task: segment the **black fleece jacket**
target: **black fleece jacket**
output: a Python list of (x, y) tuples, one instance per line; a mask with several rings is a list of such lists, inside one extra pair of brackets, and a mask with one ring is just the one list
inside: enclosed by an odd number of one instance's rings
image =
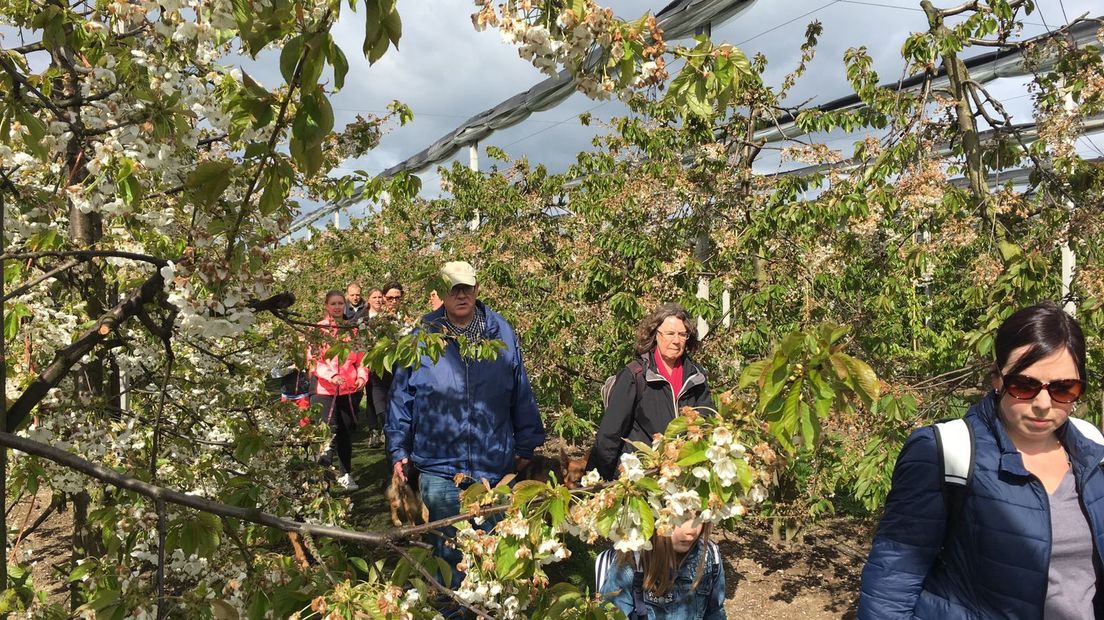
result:
[[(631, 448), (623, 439), (641, 441), (650, 444), (655, 433), (662, 433), (681, 407), (713, 407), (704, 371), (686, 355), (683, 359), (684, 382), (677, 401), (670, 384), (658, 371), (652, 352), (639, 357), (620, 371), (610, 391), (608, 405), (600, 422), (595, 444), (591, 450), (586, 470), (597, 469), (605, 480), (615, 479), (620, 455)], [(643, 382), (643, 386), (637, 386), (638, 381)]]

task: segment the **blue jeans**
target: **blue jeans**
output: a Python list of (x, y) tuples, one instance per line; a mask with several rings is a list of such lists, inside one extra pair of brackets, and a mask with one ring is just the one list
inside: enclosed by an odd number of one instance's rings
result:
[[(430, 522), (448, 518), (460, 514), (459, 492), (474, 483), (469, 480), (457, 487), (451, 479), (432, 475), (420, 472), (419, 486), (423, 501), (427, 508)], [(449, 587), (454, 590), (459, 587), (464, 575), (455, 569), (462, 557), (460, 551), (445, 543), (447, 539), (455, 539), (456, 529), (451, 525), (439, 529), (429, 535), (430, 541), (434, 549), (434, 555), (443, 559), (452, 567), (453, 573)], [(501, 517), (496, 515), (485, 519), (483, 523), (477, 527), (488, 532)]]

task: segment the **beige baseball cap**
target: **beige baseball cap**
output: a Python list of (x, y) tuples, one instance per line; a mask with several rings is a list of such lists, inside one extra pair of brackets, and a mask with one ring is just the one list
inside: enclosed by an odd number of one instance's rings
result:
[(440, 269), (440, 275), (445, 285), (445, 292), (450, 291), (454, 287), (458, 285), (464, 285), (473, 286), (477, 285), (477, 279), (475, 270), (470, 263), (463, 261), (451, 261), (445, 263)]

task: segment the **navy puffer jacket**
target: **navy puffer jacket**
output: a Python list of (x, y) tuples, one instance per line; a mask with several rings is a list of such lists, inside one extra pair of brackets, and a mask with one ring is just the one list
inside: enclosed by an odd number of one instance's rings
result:
[[(949, 528), (941, 478), (941, 460), (932, 426), (914, 430), (899, 455), (883, 517), (863, 572), (858, 614), (859, 620), (921, 619), (944, 620), (1000, 618), (1042, 620), (1047, 591), (1051, 541), (1048, 494), (1040, 481), (1026, 470), (997, 413), (998, 395), (992, 393), (971, 408), (965, 417), (974, 437), (974, 468), (959, 514)], [(1056, 432), (1069, 455), (1083, 509), (1091, 527), (1097, 562), (1104, 547), (1104, 472), (1101, 468), (1104, 448), (1084, 436), (1069, 422)], [(1096, 617), (1101, 617), (1101, 594), (1098, 589)]]

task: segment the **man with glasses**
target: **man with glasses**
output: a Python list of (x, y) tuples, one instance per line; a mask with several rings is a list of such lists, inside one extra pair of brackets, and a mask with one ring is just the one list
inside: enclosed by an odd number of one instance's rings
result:
[[(456, 261), (443, 264), (437, 288), (442, 298), (443, 307), (424, 316), (418, 329), (445, 334), (447, 341), (445, 350), (436, 363), (426, 355), (418, 368), (396, 368), (385, 430), (395, 477), (406, 480), (404, 465), (411, 463), (418, 469), (420, 490), (432, 521), (460, 514), (459, 491), (475, 483), (497, 484), (505, 475), (525, 465), (545, 439), (545, 432), (513, 329), (505, 319), (478, 300), (479, 288), (474, 268), (467, 262)], [(458, 340), (466, 341), (495, 340), (504, 343), (494, 360), (478, 361), (462, 356)], [(442, 536), (431, 536), (436, 554), (455, 566), (460, 558), (459, 552), (445, 545)], [(440, 529), (443, 537), (454, 537), (455, 529), (450, 526)], [(459, 574), (454, 572), (452, 586), (459, 586)]]

